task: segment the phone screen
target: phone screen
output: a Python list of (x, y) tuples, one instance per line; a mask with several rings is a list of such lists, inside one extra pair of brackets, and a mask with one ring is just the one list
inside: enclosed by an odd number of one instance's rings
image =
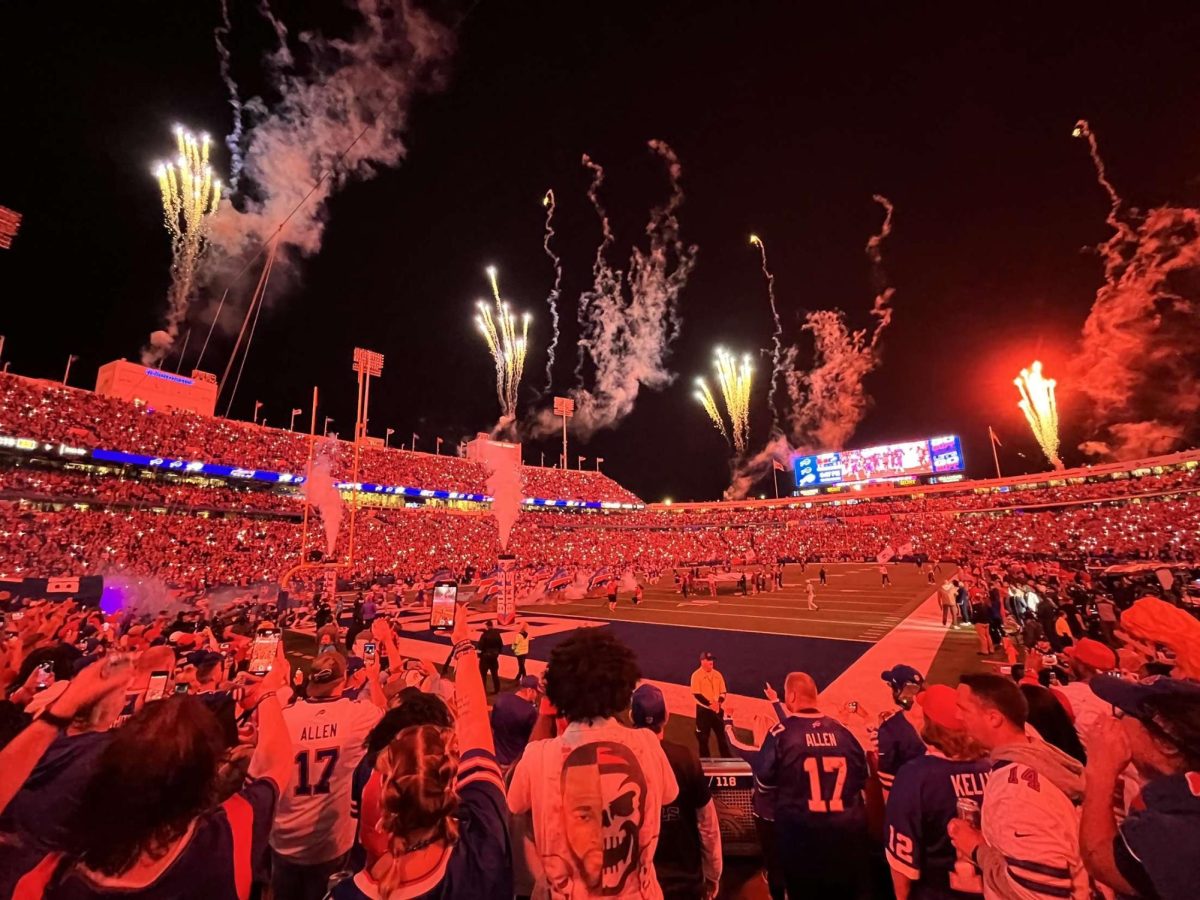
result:
[(280, 639), (278, 632), (273, 630), (263, 630), (258, 633), (254, 640), (252, 645), (248, 670), (253, 674), (263, 674), (271, 670), (275, 660)]
[(452, 630), (454, 626), (457, 607), (457, 582), (438, 582), (434, 587), (430, 618), (430, 629), (436, 631)]
[(372, 659), (376, 656), (377, 646), (374, 642), (368, 642), (364, 644), (363, 650), (365, 659)]
[(187, 694), (189, 689), (189, 684), (182, 682), (175, 685), (175, 694)]
[(145, 696), (146, 702), (162, 699), (166, 692), (166, 687), (170, 674), (166, 671), (157, 671), (151, 673)]

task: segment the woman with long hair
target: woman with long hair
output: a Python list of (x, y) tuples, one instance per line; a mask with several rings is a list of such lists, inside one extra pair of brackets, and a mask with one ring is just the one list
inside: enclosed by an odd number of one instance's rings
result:
[(249, 896), (252, 880), (265, 864), (268, 834), (279, 794), (288, 784), (293, 754), (275, 691), (287, 683), (287, 670), (281, 654), (278, 664), (248, 700), (255, 712), (259, 737), (245, 786), (222, 803), (220, 795), (222, 768), (227, 755), (220, 723), (201, 699), (180, 695), (148, 703), (117, 731), (101, 755), (64, 840), (66, 852), (48, 854), (18, 882), (14, 896), (55, 900), (157, 897), (242, 900)]
[(380, 780), (377, 813), (364, 797), (362, 830), (364, 838), (373, 830), (386, 839), (386, 850), (356, 874), (332, 888), (332, 900), (386, 900), (390, 898), (512, 898), (513, 876), (504, 785), (495, 755), (477, 654), (467, 637), (465, 616), (460, 615), (453, 631), (457, 716), (452, 727), (430, 721), (403, 726), (376, 757), (375, 768)]

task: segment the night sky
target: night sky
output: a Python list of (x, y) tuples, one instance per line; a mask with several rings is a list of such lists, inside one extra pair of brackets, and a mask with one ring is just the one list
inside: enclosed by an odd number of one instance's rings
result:
[[(872, 289), (863, 245), (881, 221), (872, 193), (885, 193), (896, 205), (894, 233), (883, 252), (896, 295), (881, 368), (867, 380), (873, 403), (852, 447), (955, 431), (963, 436), (970, 474), (989, 475), (988, 423), (1003, 437), (1002, 464), (1008, 472), (1037, 470), (1041, 458), (1016, 406), (1012, 375), (1038, 355), (1052, 375), (1066, 361), (1101, 278), (1099, 262), (1083, 249), (1107, 238), (1106, 205), (1083, 143), (1069, 136), (1076, 118), (1091, 120), (1114, 181), (1134, 206), (1200, 200), (1199, 12), (1124, 5), (1119, 18), (1095, 6), (1009, 5), (923, 17), (907, 4), (820, 6), (794, 3), (572, 2), (480, 0), (461, 24), (448, 87), (415, 103), (406, 133), (407, 161), (370, 181), (348, 185), (332, 200), (323, 250), (297, 266), (262, 318), (232, 415), (248, 419), (257, 398), (274, 426), (321, 387), (323, 410), (346, 435), (354, 417), (353, 345), (386, 353), (386, 372), (372, 393), (372, 432), (454, 441), (493, 424), (497, 414), (491, 362), (471, 323), (472, 303), (488, 291), (482, 267), (497, 264), (507, 297), (536, 315), (522, 404), (528, 410), (543, 382), (551, 268), (542, 251), (543, 193), (552, 186), (559, 198), (558, 245), (566, 266), (564, 320), (573, 323), (575, 298), (588, 283), (599, 230), (587, 201), (583, 151), (607, 167), (605, 201), (617, 230), (620, 263), (668, 186), (645, 141), (658, 137), (671, 143), (684, 166), (683, 236), (699, 246), (699, 262), (682, 297), (683, 332), (670, 360), (677, 382), (662, 392), (643, 392), (631, 417), (575, 452), (605, 458), (604, 469), (647, 500), (715, 498), (728, 482), (728, 452), (691, 396), (693, 376), (707, 372), (714, 343), (752, 352), (769, 344), (772, 323), (750, 231), (766, 239), (788, 340), (806, 310), (839, 306), (857, 327), (869, 324)], [(4, 138), (0, 141), (0, 203), (26, 216), (13, 250), (0, 252), (0, 328), (14, 372), (59, 379), (68, 353), (80, 354), (71, 383), (92, 387), (97, 366), (122, 355), (133, 360), (163, 310), (170, 254), (150, 164), (167, 152), (176, 120), (223, 137), (231, 122), (211, 36), (219, 5), (194, 3), (5, 4)], [(235, 72), (248, 94), (260, 89), (259, 59), (271, 35), (249, 0), (232, 0)], [(334, 3), (275, 2), (276, 12), (292, 25), (324, 26)], [(1062, 407), (1066, 463), (1079, 463), (1079, 433), (1066, 394)], [(571, 385), (575, 330), (563, 335), (555, 388)], [(765, 376), (752, 409), (755, 445), (766, 439)], [(525, 445), (527, 462), (558, 454), (553, 439)], [(224, 337), (204, 367), (220, 371), (232, 342)], [(437, 14), (452, 23), (469, 7), (442, 2)], [(216, 167), (229, 166), (218, 141)]]

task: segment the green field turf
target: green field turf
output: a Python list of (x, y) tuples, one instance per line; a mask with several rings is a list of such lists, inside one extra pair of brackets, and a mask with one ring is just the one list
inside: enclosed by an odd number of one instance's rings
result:
[[(628, 621), (831, 639), (875, 642), (898, 624), (936, 589), (912, 564), (889, 565), (892, 587), (881, 587), (877, 564), (827, 563), (828, 585), (817, 584), (819, 565), (809, 565), (803, 574), (798, 565), (785, 566), (784, 589), (750, 596), (732, 595), (726, 585), (715, 598), (709, 596), (707, 584), (698, 582), (699, 593), (684, 600), (668, 573), (655, 585), (646, 588), (643, 604), (633, 607), (630, 592), (621, 592), (616, 610), (610, 613), (603, 595), (570, 602), (523, 605), (523, 609), (562, 615), (577, 615), (595, 619)], [(804, 579), (812, 579), (816, 590), (817, 612), (806, 609)], [(944, 567), (943, 577), (952, 573), (952, 567)]]

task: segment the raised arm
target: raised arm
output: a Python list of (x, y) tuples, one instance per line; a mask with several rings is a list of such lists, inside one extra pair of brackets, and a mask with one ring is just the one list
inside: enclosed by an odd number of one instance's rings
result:
[(485, 690), (478, 663), (478, 654), (468, 635), (465, 610), (459, 610), (452, 634), (453, 648), (451, 657), (455, 670), (455, 699), (457, 707), (456, 727), (461, 753), (473, 749), (481, 749), (494, 754), (494, 743), (488, 715)]

